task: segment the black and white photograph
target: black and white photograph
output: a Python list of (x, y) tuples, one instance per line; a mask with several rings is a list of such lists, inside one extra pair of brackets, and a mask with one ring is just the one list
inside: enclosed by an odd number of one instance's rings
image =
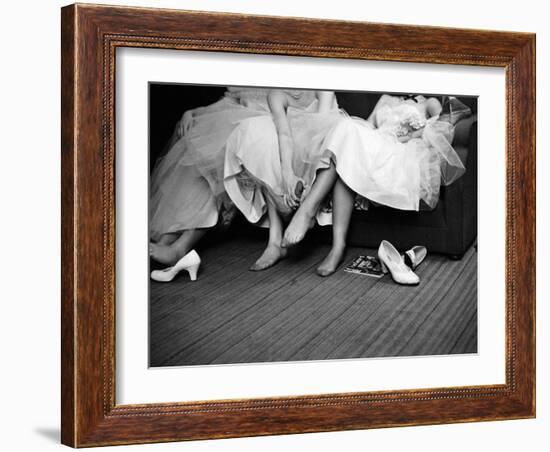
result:
[(149, 82), (149, 363), (150, 367), (209, 365), (468, 354), (478, 353), (477, 232), (477, 97), (451, 94), (359, 92), (267, 87), (193, 85)]

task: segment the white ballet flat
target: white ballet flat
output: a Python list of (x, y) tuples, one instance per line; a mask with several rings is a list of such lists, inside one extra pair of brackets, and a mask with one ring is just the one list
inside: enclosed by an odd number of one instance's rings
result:
[(151, 279), (160, 282), (171, 282), (180, 271), (185, 270), (189, 273), (190, 279), (192, 281), (196, 281), (197, 277), (197, 273), (201, 262), (201, 260), (198, 254), (195, 250), (191, 250), (173, 266), (160, 270), (155, 270), (151, 272)]
[(419, 277), (406, 265), (403, 258), (400, 254), (390, 242), (383, 240), (380, 244), (378, 252), (378, 256), (381, 263), (383, 273), (390, 273), (394, 281), (399, 284), (408, 285), (417, 285), (420, 281)]
[(414, 246), (414, 247), (406, 251), (403, 256), (404, 258), (405, 264), (414, 270), (423, 262), (427, 255), (427, 251), (426, 247), (422, 246)]

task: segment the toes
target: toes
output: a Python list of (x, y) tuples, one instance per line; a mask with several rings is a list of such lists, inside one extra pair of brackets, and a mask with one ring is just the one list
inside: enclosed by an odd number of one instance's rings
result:
[(262, 262), (258, 262), (258, 261), (252, 265), (249, 269), (251, 271), (260, 271), (265, 269), (274, 264), (272, 263)]
[(285, 248), (292, 246), (296, 244), (300, 241), (301, 241), (301, 238), (294, 235), (285, 235), (282, 242), (281, 246)]
[(265, 252), (249, 269), (251, 271), (260, 271), (271, 267), (286, 256), (287, 250), (282, 249), (281, 247), (276, 250), (270, 250)]
[(316, 272), (318, 276), (325, 277), (330, 275), (335, 272), (332, 270), (322, 269), (318, 268)]
[(321, 265), (316, 269), (316, 273), (320, 276), (325, 277), (330, 275), (334, 273), (336, 269), (337, 268), (335, 268), (331, 266), (327, 266)]
[(295, 243), (294, 241), (290, 239), (287, 239), (283, 241), (282, 247), (284, 248), (288, 248), (294, 245)]
[(265, 261), (263, 256), (262, 256), (248, 269), (251, 271), (258, 271), (263, 270), (266, 266)]

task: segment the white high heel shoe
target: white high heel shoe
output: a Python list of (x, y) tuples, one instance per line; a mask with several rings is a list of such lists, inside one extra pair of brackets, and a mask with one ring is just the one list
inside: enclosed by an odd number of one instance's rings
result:
[(408, 285), (417, 285), (420, 281), (419, 277), (406, 265), (403, 258), (400, 254), (390, 242), (383, 240), (380, 244), (378, 252), (378, 256), (382, 266), (382, 270), (385, 275), (389, 271), (394, 281), (399, 284)]
[(197, 277), (197, 273), (201, 262), (201, 260), (198, 254), (195, 250), (191, 250), (173, 266), (162, 270), (155, 270), (151, 272), (151, 279), (161, 282), (171, 282), (180, 271), (184, 270), (188, 271), (191, 281), (196, 281)]

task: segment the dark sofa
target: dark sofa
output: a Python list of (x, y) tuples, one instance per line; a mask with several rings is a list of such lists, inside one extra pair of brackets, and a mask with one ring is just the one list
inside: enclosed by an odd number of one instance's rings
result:
[[(456, 125), (453, 145), (466, 167), (466, 173), (448, 187), (442, 187), (439, 202), (433, 210), (425, 209), (418, 212), (403, 211), (382, 206), (369, 207), (369, 210), (356, 210), (353, 215), (348, 238), (349, 245), (369, 247), (377, 247), (382, 239), (388, 240), (402, 251), (416, 245), (425, 245), (429, 251), (446, 254), (453, 258), (460, 259), (477, 237), (477, 102), (475, 98), (459, 98), (472, 109), (472, 116), (460, 120)], [(353, 116), (368, 118), (381, 94), (368, 94), (361, 96), (352, 93), (338, 92), (337, 96), (340, 107)], [(323, 236), (329, 237), (328, 231), (323, 231)]]
[[(458, 98), (472, 109), (473, 115), (458, 122), (453, 144), (466, 166), (466, 173), (450, 186), (442, 188), (439, 202), (435, 209), (416, 212), (407, 212), (385, 207), (372, 207), (366, 211), (354, 211), (348, 240), (351, 245), (370, 247), (377, 247), (382, 239), (390, 240), (398, 249), (403, 250), (415, 245), (425, 245), (430, 252), (443, 253), (459, 259), (477, 237), (477, 99), (469, 97)], [(151, 169), (162, 151), (183, 111), (213, 102), (223, 95), (225, 87), (185, 85), (151, 84), (150, 141), (150, 153)], [(367, 118), (374, 108), (381, 94), (377, 93), (366, 93), (336, 92), (339, 106), (353, 116)], [(329, 241), (331, 236), (329, 227), (316, 228), (322, 239)], [(246, 226), (246, 222), (241, 218), (238, 226)]]

